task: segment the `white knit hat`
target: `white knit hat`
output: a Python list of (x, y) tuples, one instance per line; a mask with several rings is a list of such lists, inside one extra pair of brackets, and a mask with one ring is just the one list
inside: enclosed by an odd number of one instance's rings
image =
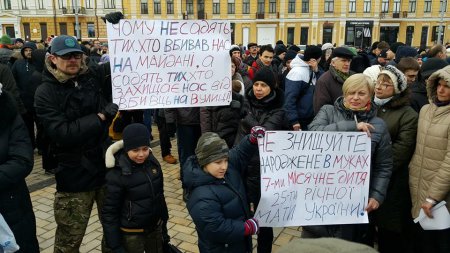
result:
[(372, 80), (372, 84), (374, 88), (378, 78), (379, 73), (380, 74), (382, 67), (379, 65), (374, 65), (370, 67), (369, 67), (364, 70), (363, 74), (367, 75)]

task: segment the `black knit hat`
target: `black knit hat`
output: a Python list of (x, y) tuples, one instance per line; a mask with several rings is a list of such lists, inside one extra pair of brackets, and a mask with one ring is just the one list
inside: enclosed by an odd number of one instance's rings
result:
[(296, 52), (292, 50), (288, 50), (283, 60), (285, 62), (289, 61), (287, 60), (292, 60), (298, 55), (297, 52)]
[(226, 142), (216, 133), (210, 132), (205, 132), (199, 139), (195, 151), (199, 165), (202, 167), (210, 163), (223, 158), (228, 157), (229, 149)]
[(276, 55), (279, 55), (283, 53), (287, 52), (287, 49), (285, 45), (281, 44), (277, 44), (274, 49)]
[(322, 54), (322, 52), (321, 47), (310, 45), (312, 46), (309, 46), (305, 49), (304, 54), (303, 60), (306, 61), (308, 61), (312, 59), (317, 59), (321, 58)]
[(445, 67), (449, 64), (444, 60), (437, 58), (430, 58), (426, 60), (428, 61), (423, 62), (422, 66), (421, 67), (421, 75), (423, 79), (427, 79), (432, 74), (436, 71)]
[(276, 81), (275, 76), (271, 69), (267, 67), (265, 67), (257, 71), (253, 79), (253, 83), (258, 82), (256, 81), (261, 81), (267, 84), (271, 89), (272, 90), (274, 90), (276, 86)]
[(134, 123), (129, 125), (124, 129), (122, 134), (123, 138), (124, 146), (124, 150), (127, 152), (133, 149), (138, 148), (144, 146), (150, 146), (150, 134), (146, 126), (142, 124), (138, 123)]
[(298, 53), (300, 50), (300, 48), (299, 47), (295, 45), (291, 45), (288, 49), (288, 50), (292, 50)]

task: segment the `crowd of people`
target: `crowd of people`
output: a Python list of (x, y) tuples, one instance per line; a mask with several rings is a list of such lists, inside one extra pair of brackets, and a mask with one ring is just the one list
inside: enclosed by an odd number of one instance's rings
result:
[[(367, 51), (347, 46), (336, 46), (329, 43), (307, 46), (305, 50), (278, 41), (275, 46), (250, 43), (245, 47), (232, 44), (229, 50), (232, 82), (232, 102), (226, 106), (121, 111), (112, 101), (108, 45), (97, 40), (79, 43), (73, 36), (57, 35), (48, 46), (18, 39), (14, 42), (4, 34), (0, 40), (0, 142), (0, 212), (13, 232), (22, 252), (39, 252), (34, 214), (25, 179), (33, 167), (33, 151), (37, 150), (42, 157), (44, 171), (55, 175), (56, 183), (54, 214), (57, 225), (54, 252), (78, 252), (95, 201), (104, 232), (102, 246), (102, 252), (170, 252), (167, 224), (169, 217), (164, 195), (164, 168), (153, 155), (150, 144), (153, 139), (151, 128), (153, 118), (158, 126), (163, 162), (180, 165), (180, 179), (187, 208), (196, 226), (200, 252), (252, 252), (252, 236), (257, 235), (257, 253), (272, 252), (273, 229), (260, 226), (253, 216), (261, 197), (260, 165), (257, 141), (268, 130), (313, 131), (364, 131), (371, 139), (371, 172), (369, 196), (365, 209), (369, 214), (369, 224), (306, 226), (302, 228), (302, 238), (332, 237), (375, 247), (381, 252), (450, 252), (450, 228), (442, 230), (425, 230), (413, 222), (422, 208), (429, 218), (433, 218), (432, 207), (443, 200), (450, 211), (450, 70), (448, 54), (450, 49), (438, 44), (425, 51), (400, 43), (375, 42)], [(177, 137), (178, 160), (171, 153), (171, 137)], [(117, 22), (122, 16), (116, 13), (106, 17), (110, 23)]]

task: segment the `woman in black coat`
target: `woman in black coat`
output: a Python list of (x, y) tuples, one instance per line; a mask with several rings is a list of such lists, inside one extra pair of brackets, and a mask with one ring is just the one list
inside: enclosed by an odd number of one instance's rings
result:
[(39, 252), (39, 247), (36, 235), (36, 224), (29, 193), (25, 180), (33, 168), (33, 152), (30, 139), (25, 125), (17, 110), (15, 102), (8, 93), (2, 90), (2, 85), (0, 84), (0, 122), (0, 212), (11, 229), (20, 248), (19, 252)]
[[(244, 113), (245, 117), (241, 120), (237, 136), (237, 142), (250, 132), (252, 127), (257, 126), (261, 126), (268, 130), (283, 130), (288, 129), (283, 106), (284, 100), (284, 94), (280, 89), (276, 88), (276, 78), (270, 68), (263, 68), (257, 72), (253, 80), (253, 86), (247, 89), (245, 94), (247, 103), (244, 106)], [(260, 170), (259, 151), (251, 159), (244, 174), (246, 183), (247, 196), (251, 211), (255, 212), (261, 196), (260, 185)], [(271, 252), (272, 247), (273, 233), (273, 228), (265, 227), (260, 229), (258, 236), (258, 253)]]

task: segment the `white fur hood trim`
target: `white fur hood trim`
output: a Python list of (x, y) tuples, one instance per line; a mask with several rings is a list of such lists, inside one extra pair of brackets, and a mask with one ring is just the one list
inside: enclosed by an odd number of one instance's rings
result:
[(119, 150), (123, 148), (124, 144), (123, 145), (123, 140), (119, 140), (121, 141), (118, 141), (109, 146), (106, 152), (105, 157), (105, 162), (106, 168), (113, 168), (115, 165), (115, 159), (114, 154), (118, 152)]

